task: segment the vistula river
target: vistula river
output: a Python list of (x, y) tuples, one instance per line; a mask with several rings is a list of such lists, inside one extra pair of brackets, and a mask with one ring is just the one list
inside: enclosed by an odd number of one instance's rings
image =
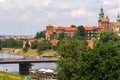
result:
[[(0, 64), (0, 70), (6, 71), (7, 69), (7, 72), (19, 73), (19, 64)], [(31, 63), (33, 64), (32, 68), (33, 70), (37, 70), (42, 68), (49, 69), (56, 69), (56, 64), (54, 63)], [(14, 58), (18, 59), (19, 58), (24, 58), (24, 56), (13, 55), (8, 53), (0, 53), (0, 59), (11, 58), (11, 59)]]

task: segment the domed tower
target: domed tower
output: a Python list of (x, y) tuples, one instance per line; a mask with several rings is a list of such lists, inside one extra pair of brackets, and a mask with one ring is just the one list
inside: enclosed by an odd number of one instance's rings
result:
[(103, 31), (109, 31), (110, 30), (109, 23), (109, 19), (107, 15), (104, 19), (103, 17), (101, 21), (101, 26), (103, 27)]
[(120, 17), (118, 12), (118, 15), (116, 19), (116, 23), (115, 21), (113, 28), (113, 31), (119, 35), (120, 37)]
[(98, 26), (101, 26), (101, 21), (104, 17), (104, 15), (103, 8), (100, 8), (99, 17), (98, 22)]
[(50, 40), (48, 39), (50, 39), (50, 35), (54, 33), (53, 32), (54, 26), (52, 24), (48, 24), (46, 27), (46, 39)]
[(118, 15), (116, 21), (119, 22), (120, 22), (120, 17), (118, 12)]

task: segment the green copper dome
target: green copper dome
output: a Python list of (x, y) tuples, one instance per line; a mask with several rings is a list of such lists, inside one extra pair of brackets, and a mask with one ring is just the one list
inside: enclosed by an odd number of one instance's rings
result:
[(118, 15), (116, 21), (119, 22), (120, 22), (120, 17), (118, 12)]
[(99, 20), (101, 20), (104, 16), (103, 8), (100, 8), (99, 16)]
[(99, 16), (100, 15), (104, 15), (103, 8), (100, 8)]

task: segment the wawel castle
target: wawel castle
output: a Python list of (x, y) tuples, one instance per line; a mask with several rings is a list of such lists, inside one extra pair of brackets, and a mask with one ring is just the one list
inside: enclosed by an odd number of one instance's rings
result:
[[(88, 36), (88, 39), (97, 38), (99, 37), (99, 33), (103, 31), (112, 31), (120, 36), (120, 17), (118, 12), (118, 15), (116, 17), (116, 22), (110, 22), (109, 17), (104, 15), (103, 7), (102, 9), (101, 7), (98, 15), (99, 15), (98, 21), (98, 25), (94, 26), (84, 26), (85, 34), (87, 38)], [(77, 28), (66, 27), (62, 26), (56, 27), (51, 24), (48, 24), (46, 28), (46, 39), (48, 39), (49, 41), (51, 34), (52, 36), (52, 34), (57, 36), (58, 34), (63, 33), (64, 33), (68, 36), (73, 36), (77, 29)]]

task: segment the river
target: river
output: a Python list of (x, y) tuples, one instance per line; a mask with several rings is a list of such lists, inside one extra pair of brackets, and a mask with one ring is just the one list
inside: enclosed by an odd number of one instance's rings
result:
[[(19, 73), (19, 64), (0, 64), (0, 70), (6, 71), (7, 70), (9, 72)], [(31, 63), (33, 64), (32, 69), (34, 70), (43, 68), (48, 69), (56, 69), (56, 64), (54, 63)], [(17, 58), (22, 58), (25, 56), (12, 55), (8, 53), (0, 53), (0, 59), (11, 58), (11, 59), (14, 58), (19, 59)]]

